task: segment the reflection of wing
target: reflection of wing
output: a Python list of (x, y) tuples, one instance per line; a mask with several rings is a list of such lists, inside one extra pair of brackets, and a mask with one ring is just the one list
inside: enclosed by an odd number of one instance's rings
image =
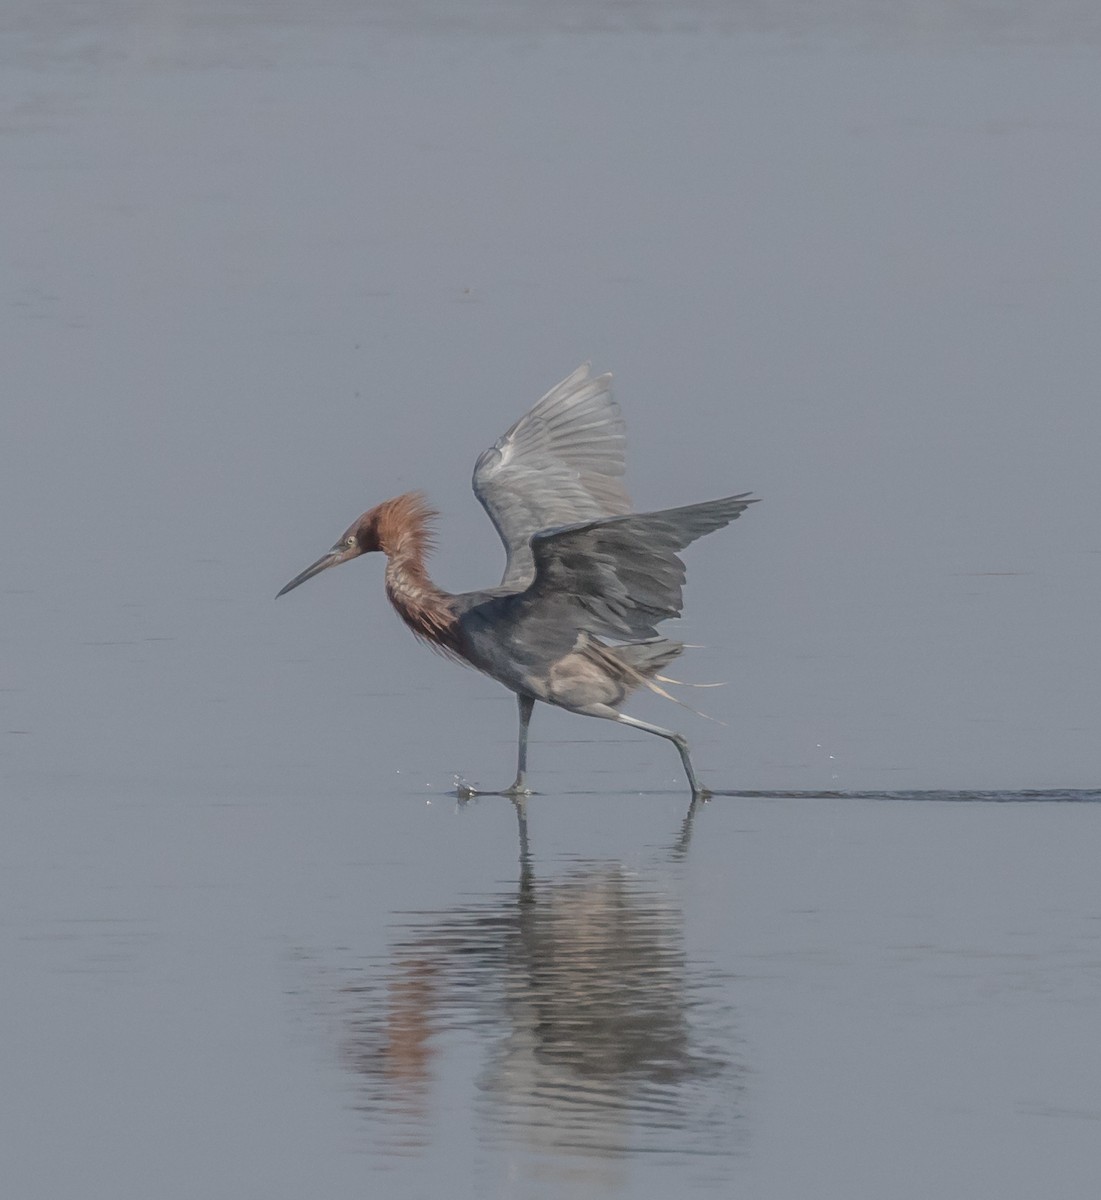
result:
[(621, 479), (625, 471), (625, 423), (610, 390), (611, 375), (590, 378), (587, 363), (554, 388), (476, 461), (472, 487), (502, 537), (508, 556), (502, 585), (519, 590), (531, 582), (535, 570), (529, 542), (533, 535), (543, 530), (630, 512), (630, 503)]
[(676, 553), (704, 534), (719, 529), (740, 515), (753, 500), (745, 494), (658, 512), (613, 517), (537, 534), (532, 540), (536, 577), (524, 596), (536, 601), (544, 597), (569, 595), (581, 611), (577, 627), (599, 635), (625, 639), (656, 636), (656, 624), (681, 613), (685, 566)]

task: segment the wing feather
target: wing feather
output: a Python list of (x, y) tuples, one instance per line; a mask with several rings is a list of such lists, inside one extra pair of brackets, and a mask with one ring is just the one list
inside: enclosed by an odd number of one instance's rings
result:
[(540, 531), (630, 512), (631, 505), (624, 486), (626, 433), (622, 414), (610, 391), (611, 374), (591, 377), (586, 363), (555, 387), (476, 460), (472, 487), (501, 536), (508, 557), (501, 585), (518, 590), (528, 586), (536, 573), (530, 542)]
[(563, 594), (572, 598), (583, 612), (577, 626), (597, 635), (626, 639), (658, 637), (656, 624), (682, 613), (685, 566), (677, 553), (696, 539), (735, 520), (755, 500), (745, 493), (721, 499), (657, 512), (610, 517), (538, 533), (531, 539), (536, 576), (524, 595), (532, 603)]

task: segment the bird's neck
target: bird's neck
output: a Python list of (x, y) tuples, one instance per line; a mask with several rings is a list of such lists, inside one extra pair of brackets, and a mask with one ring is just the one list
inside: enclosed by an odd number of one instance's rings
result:
[(437, 587), (428, 576), (425, 562), (432, 545), (432, 522), (436, 516), (419, 493), (408, 493), (378, 507), (376, 522), (378, 546), (387, 556), (385, 587), (388, 598), (402, 619), (415, 635), (440, 649), (453, 650), (457, 634), (457, 618), (450, 594)]
[(452, 605), (452, 596), (438, 587), (429, 577), (422, 558), (399, 552), (389, 554), (385, 575), (385, 586), (387, 597), (401, 618), (414, 634), (440, 648), (452, 648), (457, 630), (457, 617)]

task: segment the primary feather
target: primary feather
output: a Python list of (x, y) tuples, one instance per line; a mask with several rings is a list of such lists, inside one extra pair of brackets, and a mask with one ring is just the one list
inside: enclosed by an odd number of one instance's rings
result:
[(530, 539), (539, 532), (598, 518), (630, 513), (632, 507), (624, 485), (626, 439), (625, 422), (610, 390), (611, 374), (591, 378), (586, 363), (555, 387), (478, 458), (471, 485), (504, 542), (507, 558), (501, 586), (512, 591), (523, 590), (536, 576)]
[(628, 640), (657, 636), (656, 624), (682, 613), (685, 566), (677, 553), (696, 539), (735, 520), (754, 501), (745, 493), (721, 499), (657, 512), (612, 517), (536, 534), (531, 541), (536, 574), (524, 597), (534, 605), (553, 595), (569, 595), (578, 610), (577, 627), (594, 634)]

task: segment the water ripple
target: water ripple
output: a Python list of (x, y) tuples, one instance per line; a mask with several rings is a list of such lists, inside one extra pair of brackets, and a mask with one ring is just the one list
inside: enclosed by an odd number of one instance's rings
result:
[(969, 790), (945, 790), (903, 790), (885, 791), (863, 790), (715, 790), (711, 795), (729, 797), (777, 799), (858, 799), (913, 802), (917, 801), (1015, 803), (1101, 803), (1101, 789)]

